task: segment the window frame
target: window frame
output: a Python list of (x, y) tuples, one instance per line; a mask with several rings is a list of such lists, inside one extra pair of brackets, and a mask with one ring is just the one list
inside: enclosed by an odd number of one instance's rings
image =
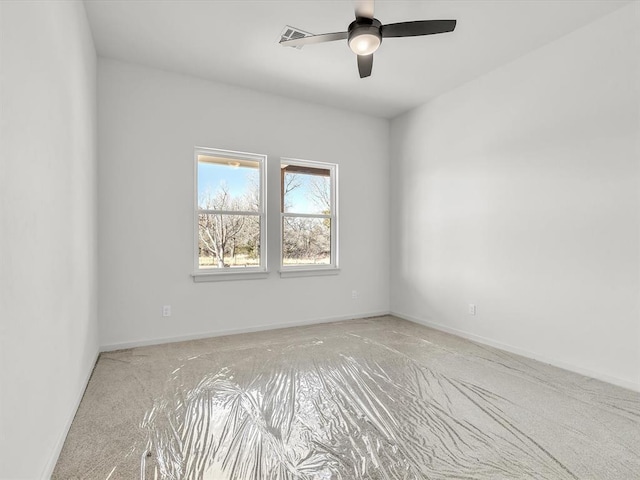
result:
[[(279, 167), (281, 173), (283, 164), (330, 170), (330, 187), (331, 215), (322, 214), (284, 213), (284, 206), (282, 188), (283, 177), (280, 173), (280, 197), (279, 201), (280, 217), (280, 277), (294, 277), (324, 275), (334, 275), (339, 273), (339, 240), (338, 189), (338, 164), (300, 159), (288, 157), (281, 157)], [(283, 248), (284, 238), (284, 217), (313, 218), (329, 218), (331, 226), (331, 259), (330, 264), (284, 265), (284, 252)]]
[[(195, 146), (194, 151), (194, 205), (193, 270), (192, 277), (195, 282), (227, 280), (237, 280), (266, 278), (268, 274), (267, 221), (267, 186), (266, 179), (267, 155), (261, 154), (228, 150), (216, 148)], [(209, 214), (259, 216), (260, 225), (260, 265), (255, 267), (233, 268), (201, 268), (199, 261), (199, 217), (201, 213)], [(198, 174), (199, 155), (213, 156), (232, 160), (256, 161), (259, 165), (259, 209), (255, 211), (243, 211), (209, 210), (201, 209), (199, 205)]]

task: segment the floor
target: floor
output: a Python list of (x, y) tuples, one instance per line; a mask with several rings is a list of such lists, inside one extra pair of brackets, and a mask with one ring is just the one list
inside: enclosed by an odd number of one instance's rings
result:
[(640, 394), (389, 316), (123, 350), (101, 354), (54, 472), (53, 479), (174, 479), (259, 480), (309, 479), (318, 480), (376, 479), (640, 479)]

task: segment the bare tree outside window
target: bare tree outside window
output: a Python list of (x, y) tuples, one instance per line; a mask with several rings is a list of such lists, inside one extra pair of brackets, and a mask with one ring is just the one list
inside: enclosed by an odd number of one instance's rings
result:
[(282, 267), (309, 266), (330, 266), (335, 264), (334, 242), (335, 236), (333, 231), (335, 218), (334, 193), (332, 186), (335, 168), (331, 165), (314, 162), (299, 162), (283, 159), (281, 167), (282, 243)]
[(198, 155), (198, 212), (197, 216), (198, 254), (198, 268), (219, 270), (243, 267), (259, 267), (263, 264), (261, 260), (262, 236), (262, 220), (261, 165), (259, 161), (250, 160), (211, 154), (212, 155)]

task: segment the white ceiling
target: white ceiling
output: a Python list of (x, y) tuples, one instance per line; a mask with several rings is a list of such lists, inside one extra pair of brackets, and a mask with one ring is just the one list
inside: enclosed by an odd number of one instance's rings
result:
[(453, 33), (422, 37), (386, 39), (374, 56), (373, 75), (361, 80), (357, 74), (356, 58), (345, 41), (306, 46), (300, 50), (278, 45), (283, 26), (290, 25), (315, 34), (345, 30), (354, 17), (352, 1), (346, 0), (241, 0), (227, 1), (155, 0), (84, 0), (99, 55), (245, 87), (284, 96), (390, 118), (556, 39), (626, 4), (631, 0), (438, 0), (433, 1), (377, 0), (375, 15), (383, 24), (403, 21), (433, 19), (455, 19), (459, 22)]

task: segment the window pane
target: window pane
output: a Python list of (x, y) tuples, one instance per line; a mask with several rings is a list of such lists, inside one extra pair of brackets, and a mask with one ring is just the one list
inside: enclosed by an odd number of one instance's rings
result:
[(198, 158), (198, 209), (215, 210), (244, 211), (260, 211), (260, 162), (250, 160), (220, 157), (200, 154)]
[(331, 264), (331, 220), (327, 218), (289, 217), (283, 217), (283, 265), (306, 265)]
[(242, 267), (260, 267), (260, 217), (256, 215), (233, 215), (211, 214), (199, 214), (199, 267), (215, 269)]
[(282, 165), (282, 173), (281, 177), (282, 185), (282, 211), (286, 213), (331, 214), (331, 171), (328, 169), (306, 167), (295, 165)]

